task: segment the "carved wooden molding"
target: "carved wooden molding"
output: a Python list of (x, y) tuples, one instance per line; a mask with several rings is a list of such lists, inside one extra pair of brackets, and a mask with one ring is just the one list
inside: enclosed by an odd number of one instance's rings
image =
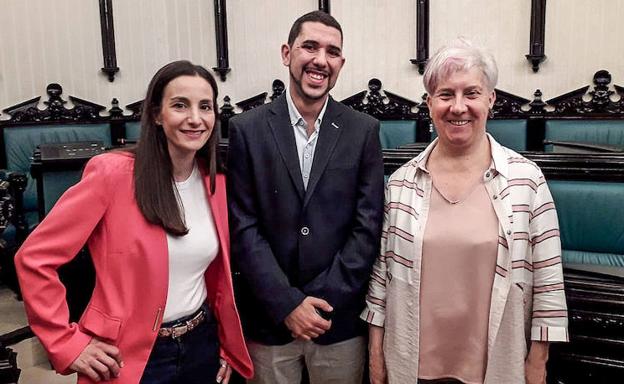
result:
[(47, 86), (46, 91), (50, 99), (44, 102), (46, 109), (38, 109), (40, 97), (36, 97), (3, 110), (3, 113), (10, 115), (10, 119), (1, 123), (4, 125), (13, 125), (17, 123), (48, 122), (52, 123), (72, 121), (76, 122), (81, 121), (90, 121), (103, 119), (100, 114), (106, 107), (73, 96), (69, 96), (69, 100), (73, 103), (74, 107), (69, 109), (64, 105), (68, 102), (64, 100), (61, 97), (63, 91), (61, 86), (55, 82)]
[(366, 113), (380, 120), (413, 120), (417, 119), (417, 114), (412, 112), (412, 108), (416, 107), (418, 103), (393, 93), (385, 90), (381, 93), (382, 84), (379, 79), (374, 78), (369, 81), (368, 85), (369, 91), (363, 91), (356, 94), (343, 100), (342, 103), (352, 108), (361, 112)]
[(547, 104), (543, 101), (542, 96), (543, 95), (540, 89), (536, 89), (534, 93), (534, 98), (529, 104), (530, 109), (530, 113), (536, 114), (540, 114), (544, 112)]
[(126, 109), (131, 111), (132, 113), (130, 117), (128, 118), (131, 120), (140, 120), (142, 112), (143, 100), (139, 100), (125, 106)]
[(123, 115), (123, 111), (119, 106), (119, 102), (117, 98), (113, 98), (111, 101), (111, 107), (109, 110), (109, 114), (112, 120), (113, 119), (120, 119), (124, 117)]
[(529, 104), (529, 100), (504, 91), (499, 89), (495, 89), (496, 95), (496, 99), (492, 111), (494, 119), (504, 119), (523, 118), (529, 112), (522, 109), (522, 106)]
[(104, 67), (100, 70), (107, 75), (110, 82), (114, 82), (115, 74), (120, 70), (117, 66), (114, 30), (112, 0), (99, 0), (100, 14), (101, 33)]
[(217, 66), (212, 68), (219, 76), (222, 81), (226, 81), (226, 75), (230, 72), (229, 63), (228, 38), (227, 33), (227, 21), (226, 0), (214, 0), (215, 24), (216, 36)]
[[(429, 120), (429, 111), (426, 102), (427, 96), (426, 92), (422, 97), (422, 102), (420, 103), (410, 100), (386, 90), (381, 91), (382, 85), (380, 80), (374, 78), (369, 81), (368, 85), (369, 91), (361, 91), (341, 101), (345, 104), (357, 110), (371, 115), (382, 120)], [(528, 109), (524, 110), (522, 107), (529, 104), (529, 100), (501, 90), (495, 89), (497, 97), (493, 109), (493, 119), (508, 119), (525, 118), (529, 113)], [(414, 107), (417, 107), (417, 112), (413, 111)]]
[[(229, 138), (229, 120), (237, 114), (229, 96), (224, 96), (224, 103), (220, 110), (221, 133), (223, 138)], [(267, 101), (268, 92), (264, 92), (234, 104), (244, 112), (265, 104)], [(274, 100), (282, 94), (285, 90), (285, 86), (284, 82), (276, 78), (272, 83), (272, 93), (269, 97), (269, 102)]]
[(223, 138), (229, 138), (229, 119), (235, 116), (236, 114), (234, 110), (234, 106), (231, 104), (231, 100), (229, 96), (225, 96), (223, 105), (221, 106), (219, 115), (221, 136)]
[(319, 5), (319, 10), (326, 12), (327, 14), (331, 14), (331, 7), (330, 0), (320, 0), (318, 1)]
[[(594, 74), (593, 79), (594, 86), (591, 90), (589, 85), (575, 90), (549, 100), (545, 103), (555, 109), (546, 115), (566, 116), (575, 115), (573, 116), (585, 115), (589, 117), (597, 117), (624, 118), (624, 88), (616, 85), (614, 87), (616, 91), (609, 90), (609, 86), (612, 80), (611, 75), (607, 70), (599, 70)], [(611, 97), (617, 93), (620, 98), (613, 102)]]
[(540, 63), (541, 63), (546, 59), (545, 50), (545, 46), (546, 0), (532, 0), (531, 11), (530, 45), (529, 50), (529, 54), (525, 55), (527, 59), (532, 65), (533, 72), (538, 72)]
[(285, 91), (285, 86), (284, 82), (278, 79), (275, 79), (272, 84), (272, 88), (273, 92), (270, 98), (271, 101), (275, 100), (278, 97)]
[(416, 8), (417, 22), (417, 34), (416, 38), (417, 42), (416, 51), (416, 58), (410, 60), (412, 64), (416, 65), (418, 67), (418, 71), (421, 75), (424, 73), (425, 67), (429, 57), (429, 20), (430, 22), (429, 13), (429, 0), (417, 0)]
[(264, 92), (259, 94), (239, 102), (235, 105), (238, 107), (243, 111), (247, 111), (262, 105), (265, 104), (266, 99), (268, 94), (268, 92)]
[[(285, 86), (284, 82), (276, 78), (272, 83), (272, 92), (267, 101), (268, 92), (263, 92), (261, 93), (241, 101), (235, 104), (239, 108), (244, 112), (252, 109), (274, 100), (281, 95), (282, 95), (285, 90)], [(226, 103), (230, 103), (230, 99), (229, 96), (226, 96)], [(232, 108), (232, 113), (235, 114), (235, 113)]]

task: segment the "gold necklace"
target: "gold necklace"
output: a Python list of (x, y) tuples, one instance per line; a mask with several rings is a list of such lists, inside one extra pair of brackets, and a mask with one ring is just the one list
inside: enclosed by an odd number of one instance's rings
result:
[(474, 186), (470, 187), (470, 188), (462, 198), (455, 200), (449, 199), (436, 185), (432, 176), (432, 185), (433, 187), (445, 201), (452, 205), (456, 205), (461, 203), (471, 196), (473, 192), (477, 189), (478, 186), (482, 184), (482, 182), (480, 179)]

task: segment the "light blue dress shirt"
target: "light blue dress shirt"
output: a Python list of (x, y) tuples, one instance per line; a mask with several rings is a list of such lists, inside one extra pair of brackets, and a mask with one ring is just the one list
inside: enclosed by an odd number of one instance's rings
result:
[(286, 90), (286, 97), (290, 120), (294, 133), (300, 167), (304, 185), (306, 189), (310, 177), (310, 173), (314, 157), (315, 149), (322, 120), (328, 103), (329, 97), (326, 100), (315, 122), (312, 134), (308, 138), (307, 129), (307, 124), (297, 109), (291, 97), (289, 87)]

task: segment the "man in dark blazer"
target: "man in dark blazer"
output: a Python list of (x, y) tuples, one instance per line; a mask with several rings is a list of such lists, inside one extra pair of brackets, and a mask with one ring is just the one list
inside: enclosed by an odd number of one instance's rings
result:
[(293, 24), (288, 41), (281, 49), (283, 64), (289, 68), (290, 77), (287, 91), (273, 102), (237, 116), (229, 122), (228, 188), (232, 258), (240, 274), (237, 297), (257, 376), (250, 383), (292, 384), (300, 382), (304, 363), (309, 373), (311, 383), (361, 383), (366, 350), (365, 329), (359, 318), (373, 262), (378, 251), (383, 211), (383, 164), (378, 133), (378, 120), (347, 107), (328, 96), (346, 59), (342, 56), (342, 30), (337, 21), (326, 13), (315, 11), (301, 17)]

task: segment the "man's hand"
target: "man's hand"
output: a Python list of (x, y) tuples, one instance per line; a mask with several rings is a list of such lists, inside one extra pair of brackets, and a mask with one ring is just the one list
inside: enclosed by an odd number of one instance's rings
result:
[(549, 342), (540, 342), (532, 341), (530, 349), (525, 364), (525, 370), (526, 384), (546, 384), (546, 363), (548, 359), (548, 352)]
[(293, 337), (304, 340), (310, 340), (324, 334), (331, 326), (331, 322), (322, 318), (318, 313), (316, 309), (320, 309), (326, 312), (330, 312), (334, 310), (325, 300), (309, 296), (304, 299), (302, 303), (293, 310), (286, 318), (284, 322), (291, 332)]
[(115, 346), (93, 338), (91, 341), (69, 367), (72, 370), (80, 374), (87, 376), (92, 380), (96, 382), (103, 380), (107, 380), (118, 377), (121, 369), (124, 365), (119, 349)]

